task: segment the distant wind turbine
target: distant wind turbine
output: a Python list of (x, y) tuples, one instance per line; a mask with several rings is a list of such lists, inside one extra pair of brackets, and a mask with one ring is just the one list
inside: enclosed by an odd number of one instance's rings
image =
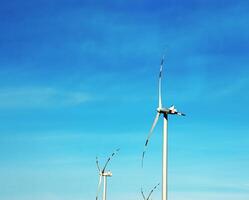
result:
[(102, 199), (105, 200), (106, 200), (106, 196), (107, 182), (107, 177), (111, 177), (112, 175), (113, 174), (109, 171), (105, 171), (107, 166), (111, 159), (119, 150), (120, 149), (116, 149), (107, 160), (102, 170), (101, 169), (99, 165), (98, 158), (97, 156), (96, 159), (96, 163), (99, 174), (99, 181), (97, 190), (96, 199), (97, 200), (98, 200), (98, 196), (100, 189), (102, 181), (102, 176), (103, 178), (103, 190)]
[(141, 187), (141, 193), (143, 197), (144, 200), (150, 200), (150, 198), (153, 192), (157, 187), (159, 184), (159, 182), (156, 186), (155, 185), (153, 189), (152, 189), (147, 197), (145, 196), (143, 191)]
[(162, 200), (167, 200), (167, 153), (168, 155), (167, 148), (167, 142), (168, 136), (167, 131), (168, 117), (169, 113), (171, 115), (177, 115), (184, 116), (186, 115), (182, 113), (177, 111), (174, 105), (168, 108), (164, 108), (162, 105), (162, 94), (161, 90), (162, 74), (163, 67), (164, 61), (164, 55), (161, 61), (159, 77), (158, 97), (158, 104), (157, 113), (152, 126), (150, 130), (149, 134), (147, 138), (142, 156), (142, 165), (143, 167), (144, 154), (145, 156), (146, 149), (148, 145), (149, 140), (158, 121), (160, 115), (163, 114), (164, 118), (163, 123), (163, 143), (162, 162)]

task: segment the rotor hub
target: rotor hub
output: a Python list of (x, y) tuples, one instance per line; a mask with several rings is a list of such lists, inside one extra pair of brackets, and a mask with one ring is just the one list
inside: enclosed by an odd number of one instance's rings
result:
[(112, 174), (109, 170), (108, 172), (104, 172), (100, 175), (105, 176), (111, 177), (112, 175)]

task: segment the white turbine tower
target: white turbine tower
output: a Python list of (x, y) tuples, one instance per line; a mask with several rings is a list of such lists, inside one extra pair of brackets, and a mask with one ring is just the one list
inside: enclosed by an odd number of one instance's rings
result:
[(168, 136), (167, 131), (168, 117), (169, 113), (171, 115), (177, 115), (184, 116), (186, 115), (177, 111), (174, 105), (168, 108), (164, 108), (162, 105), (161, 85), (162, 79), (162, 73), (164, 61), (164, 55), (161, 61), (159, 77), (158, 98), (158, 104), (157, 113), (152, 126), (151, 128), (145, 144), (145, 146), (142, 157), (142, 167), (143, 165), (143, 161), (145, 153), (149, 140), (158, 121), (160, 115), (163, 114), (163, 139), (162, 158), (162, 200), (167, 200), (167, 156), (168, 152), (167, 151), (167, 146), (168, 140), (167, 142)]
[(97, 190), (96, 199), (97, 200), (98, 200), (98, 196), (102, 181), (102, 176), (103, 178), (103, 190), (102, 199), (105, 200), (106, 200), (106, 196), (107, 184), (107, 177), (111, 177), (112, 175), (113, 174), (109, 171), (105, 171), (108, 164), (111, 159), (119, 150), (120, 149), (116, 149), (107, 160), (102, 170), (101, 169), (99, 165), (98, 159), (96, 156), (96, 163), (99, 174), (99, 181)]
[(141, 187), (141, 193), (144, 200), (150, 200), (150, 198), (153, 192), (157, 187), (159, 184), (159, 183), (155, 186), (154, 187), (151, 191), (147, 197), (145, 196), (143, 191)]

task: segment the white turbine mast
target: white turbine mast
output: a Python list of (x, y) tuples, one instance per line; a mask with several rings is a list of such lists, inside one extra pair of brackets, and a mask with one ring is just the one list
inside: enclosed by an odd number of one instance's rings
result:
[(155, 185), (153, 189), (152, 189), (147, 197), (145, 196), (142, 188), (141, 187), (141, 192), (143, 199), (144, 200), (150, 200), (150, 198), (153, 192), (157, 187), (159, 184), (159, 182), (156, 186)]
[(107, 177), (111, 177), (112, 175), (111, 171), (105, 171), (107, 166), (111, 159), (119, 150), (120, 149), (116, 149), (107, 160), (102, 170), (101, 168), (100, 168), (98, 160), (98, 157), (96, 157), (96, 163), (99, 174), (99, 180), (96, 196), (96, 200), (98, 200), (98, 197), (101, 186), (102, 180), (102, 176), (103, 178), (103, 190), (102, 199), (105, 200), (106, 200), (107, 183)]
[(142, 156), (142, 165), (143, 167), (143, 162), (146, 150), (151, 136), (161, 114), (163, 115), (163, 143), (162, 162), (162, 200), (167, 200), (167, 156), (168, 158), (167, 145), (168, 141), (167, 140), (168, 136), (167, 132), (168, 116), (169, 115), (176, 115), (185, 116), (185, 114), (178, 112), (174, 105), (173, 105), (168, 108), (164, 108), (162, 104), (162, 94), (161, 90), (162, 78), (162, 74), (164, 61), (164, 57), (163, 55), (161, 62), (159, 76), (158, 98), (158, 104), (157, 113), (149, 133), (147, 139), (145, 143), (144, 150)]

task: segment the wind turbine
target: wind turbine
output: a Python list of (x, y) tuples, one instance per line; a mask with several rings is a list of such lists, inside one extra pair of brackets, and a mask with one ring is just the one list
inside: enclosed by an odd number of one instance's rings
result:
[(154, 187), (151, 191), (147, 197), (148, 198), (146, 198), (142, 189), (141, 187), (141, 193), (143, 197), (144, 200), (150, 200), (150, 197), (155, 189), (156, 189), (159, 184), (159, 183), (155, 186)]
[(107, 182), (107, 177), (111, 177), (112, 175), (111, 171), (107, 171), (107, 172), (105, 171), (107, 166), (111, 159), (119, 150), (120, 149), (116, 149), (107, 160), (102, 170), (101, 169), (99, 165), (98, 158), (97, 156), (96, 159), (96, 163), (99, 174), (99, 181), (97, 190), (96, 199), (97, 200), (98, 200), (98, 196), (102, 181), (102, 176), (103, 178), (103, 190), (102, 199), (105, 200), (106, 200), (106, 196)]
[(168, 108), (163, 107), (162, 104), (162, 94), (161, 90), (162, 78), (162, 73), (164, 61), (164, 55), (161, 61), (159, 76), (158, 98), (158, 104), (157, 113), (149, 133), (146, 141), (142, 157), (142, 167), (143, 165), (143, 161), (146, 149), (148, 145), (149, 140), (151, 136), (161, 114), (163, 115), (163, 140), (162, 159), (162, 200), (167, 200), (167, 160), (168, 154), (167, 150), (168, 136), (167, 130), (168, 124), (168, 115), (176, 115), (185, 116), (185, 114), (178, 112), (174, 105), (173, 105)]

